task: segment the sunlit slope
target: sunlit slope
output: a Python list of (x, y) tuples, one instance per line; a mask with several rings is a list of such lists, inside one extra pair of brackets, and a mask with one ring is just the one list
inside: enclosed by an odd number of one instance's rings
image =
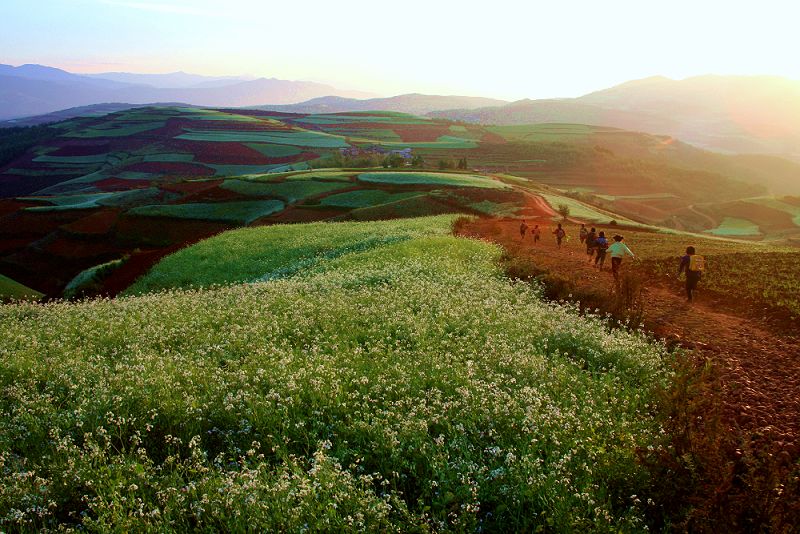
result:
[[(651, 387), (667, 379), (663, 349), (634, 333), (608, 331), (601, 321), (579, 316), (574, 310), (543, 303), (529, 286), (509, 284), (495, 265), (501, 251), (489, 244), (446, 236), (449, 219), (426, 219), (432, 232), (392, 242), (406, 223), (388, 223), (375, 232), (385, 243), (322, 260), (277, 281), (184, 292), (176, 290), (135, 297), (70, 304), (0, 306), (0, 387), (14, 393), (0, 404), (0, 458), (4, 459), (0, 513), (9, 528), (50, 529), (67, 520), (93, 529), (330, 530), (462, 530), (521, 531), (545, 523), (558, 530), (584, 529), (639, 530), (645, 526), (651, 481), (636, 452), (662, 446), (663, 434), (653, 418)], [(298, 264), (292, 247), (264, 250), (288, 259), (265, 267), (263, 274)], [(345, 223), (340, 232), (352, 231), (355, 243), (363, 241), (362, 225)], [(296, 238), (305, 239), (313, 227), (295, 224)], [(48, 502), (48, 506), (31, 508), (30, 502)]]

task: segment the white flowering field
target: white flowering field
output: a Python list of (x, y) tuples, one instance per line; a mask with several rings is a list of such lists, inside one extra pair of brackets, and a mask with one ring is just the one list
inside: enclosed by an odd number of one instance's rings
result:
[[(652, 386), (668, 381), (664, 349), (631, 332), (609, 330), (601, 320), (581, 318), (574, 309), (543, 303), (531, 285), (509, 283), (495, 265), (500, 250), (486, 243), (446, 236), (450, 218), (373, 224), (372, 233), (384, 233), (385, 243), (319, 259), (271, 281), (192, 290), (171, 290), (110, 300), (44, 304), (0, 305), (0, 530), (79, 528), (91, 531), (414, 531), (639, 531), (644, 529), (652, 481), (637, 461), (637, 450), (660, 447), (664, 438), (653, 416)], [(354, 242), (363, 241), (363, 224), (291, 226), (298, 236), (355, 234)], [(226, 235), (271, 237), (291, 230), (281, 227), (239, 230)]]

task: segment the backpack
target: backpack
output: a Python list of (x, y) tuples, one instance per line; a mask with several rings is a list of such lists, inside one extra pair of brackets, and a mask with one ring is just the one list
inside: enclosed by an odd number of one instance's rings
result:
[(696, 254), (689, 257), (689, 263), (688, 270), (692, 272), (703, 272), (705, 267), (705, 260), (703, 256), (697, 255)]
[(556, 230), (556, 233), (557, 237), (563, 238), (566, 234), (565, 230), (564, 230), (561, 228), (560, 228)]

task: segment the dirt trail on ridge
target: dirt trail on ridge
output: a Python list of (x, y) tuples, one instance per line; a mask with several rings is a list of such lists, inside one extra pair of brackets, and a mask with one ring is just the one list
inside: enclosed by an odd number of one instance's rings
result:
[[(686, 303), (683, 283), (673, 279), (648, 279), (645, 283), (644, 327), (658, 337), (694, 350), (720, 365), (724, 423), (731, 431), (742, 432), (790, 462), (800, 456), (800, 341), (776, 333), (761, 321), (703, 300), (702, 287), (694, 305)], [(569, 277), (577, 288), (608, 288), (610, 294), (614, 286), (608, 257), (604, 272), (599, 271), (589, 264), (585, 250), (576, 237), (577, 231), (570, 229), (573, 236), (560, 250), (555, 246), (552, 221), (534, 220), (528, 223), (542, 226), (542, 241), (534, 246), (530, 233), (521, 241), (518, 220), (480, 219), (466, 224), (459, 230), (459, 234), (485, 239), (502, 245), (510, 255), (529, 257), (538, 268)], [(623, 269), (636, 269), (636, 264), (629, 259), (623, 261)]]

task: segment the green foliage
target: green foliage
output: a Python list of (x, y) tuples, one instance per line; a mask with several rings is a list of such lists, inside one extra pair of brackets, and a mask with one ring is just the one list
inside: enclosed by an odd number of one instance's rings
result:
[(133, 215), (151, 217), (193, 219), (224, 222), (238, 224), (248, 224), (259, 218), (281, 211), (285, 208), (284, 203), (278, 200), (257, 200), (253, 201), (222, 202), (218, 203), (195, 203), (160, 205), (150, 205), (142, 206), (131, 209), (126, 213)]
[(382, 165), (385, 168), (400, 168), (405, 166), (406, 160), (401, 156), (397, 154), (392, 154), (384, 158)]
[(68, 299), (87, 295), (91, 296), (97, 294), (101, 288), (102, 280), (115, 270), (120, 267), (127, 261), (127, 257), (107, 262), (88, 268), (77, 275), (68, 283), (63, 292), (63, 297)]
[[(667, 381), (663, 349), (635, 333), (608, 330), (602, 320), (580, 317), (573, 308), (544, 304), (531, 286), (506, 282), (496, 265), (500, 250), (485, 243), (441, 236), (411, 238), (337, 256), (311, 266), (292, 279), (198, 291), (173, 291), (140, 297), (42, 306), (26, 304), (0, 306), (0, 388), (7, 393), (0, 402), (0, 523), (5, 529), (54, 530), (68, 522), (88, 530), (339, 531), (643, 531), (652, 481), (637, 460), (637, 450), (662, 447), (664, 437), (653, 417), (652, 387)], [(408, 228), (408, 224), (446, 229), (450, 220), (393, 223)], [(285, 228), (250, 229), (275, 245), (271, 232), (287, 236)], [(275, 246), (261, 248), (265, 262), (284, 252)], [(308, 225), (305, 235), (319, 234), (321, 225)], [(396, 235), (390, 225), (384, 225), (383, 239)], [(361, 234), (365, 225), (341, 226)]]
[(562, 203), (558, 203), (557, 210), (563, 219), (567, 219), (570, 213), (570, 206), (566, 204)]

